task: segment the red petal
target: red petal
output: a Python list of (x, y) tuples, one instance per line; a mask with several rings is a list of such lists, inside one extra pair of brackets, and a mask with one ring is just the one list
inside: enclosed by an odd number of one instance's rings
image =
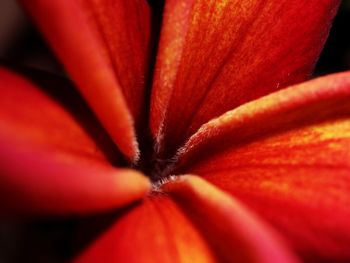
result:
[[(148, 180), (135, 172), (113, 169), (96, 143), (85, 129), (81, 121), (93, 120), (89, 114), (81, 108), (80, 102), (65, 94), (65, 98), (71, 102), (78, 102), (74, 104), (80, 115), (74, 115), (68, 111), (58, 102), (28, 80), (18, 76), (11, 72), (1, 68), (0, 73), (0, 174), (0, 210), (2, 214), (26, 213), (33, 214), (67, 214), (92, 212), (120, 206), (139, 198), (146, 192), (149, 186)], [(64, 86), (56, 85), (60, 90), (64, 93)], [(98, 136), (105, 136), (100, 131)]]
[[(167, 194), (162, 193), (158, 194), (154, 193), (142, 203), (135, 206), (123, 215), (103, 233), (97, 236), (93, 243), (78, 256), (75, 262), (204, 262), (232, 262), (236, 259), (240, 262), (295, 262), (294, 258), (286, 251), (280, 239), (267, 227), (236, 201), (198, 178), (187, 176), (185, 180), (179, 182), (166, 185)], [(93, 220), (93, 226), (98, 225), (98, 220)], [(174, 197), (176, 202), (169, 198), (168, 193)], [(90, 229), (89, 225), (81, 234), (86, 233), (86, 229)], [(183, 213), (189, 215), (188, 219)]]
[(150, 185), (147, 179), (135, 171), (122, 169), (116, 169), (109, 166), (63, 154), (57, 154), (52, 155), (46, 151), (41, 151), (37, 149), (23, 149), (13, 144), (9, 145), (1, 139), (0, 164), (0, 190), (1, 194), (0, 209), (2, 216), (24, 215), (72, 215), (98, 212), (123, 206), (141, 198), (148, 190)]
[(286, 250), (283, 243), (273, 231), (251, 212), (248, 210), (236, 200), (198, 177), (192, 176), (183, 176), (180, 180), (165, 185), (166, 191), (175, 196), (176, 200), (183, 209), (194, 221), (206, 237), (209, 243), (217, 254), (220, 262), (294, 262), (298, 261)]
[[(169, 198), (165, 195), (153, 195), (134, 207), (120, 218), (103, 233), (98, 235), (91, 245), (87, 248), (76, 258), (75, 262), (110, 262), (147, 263), (160, 262), (164, 263), (173, 262), (199, 262), (203, 263), (216, 262), (210, 249), (203, 239), (201, 235), (188, 219), (185, 216), (179, 207)], [(88, 223), (88, 227), (83, 229), (82, 234), (86, 234), (91, 228)], [(92, 226), (99, 224), (94, 220)]]
[(204, 123), (217, 116), (246, 102), (291, 84), (299, 82), (308, 77), (312, 69), (327, 36), (331, 21), (339, 4), (339, 0), (303, 0), (296, 3), (285, 0), (281, 1), (245, 1), (231, 0), (227, 1), (181, 0), (166, 1), (152, 97), (151, 118), (151, 129), (161, 149), (174, 150)]
[(142, 0), (123, 1), (119, 0), (113, 1), (103, 0), (87, 1), (55, 0), (49, 1), (43, 0), (23, 0), (23, 2), (64, 64), (80, 90), (90, 105), (123, 153), (131, 159), (137, 158), (137, 148), (132, 116), (138, 119), (143, 102), (144, 75), (146, 70), (146, 50), (147, 52), (150, 26), (149, 15), (150, 11), (147, 2)]
[[(64, 152), (75, 155), (107, 162), (107, 158), (95, 140), (96, 137), (105, 136), (101, 127), (99, 127), (92, 114), (74, 91), (67, 81), (52, 74), (48, 74), (38, 71), (23, 72), (28, 76), (21, 76), (3, 67), (0, 67), (0, 131), (2, 139), (8, 138), (16, 141), (30, 144), (50, 149), (54, 152)], [(102, 143), (111, 143), (109, 140)]]
[[(350, 260), (350, 225), (349, 221), (350, 213), (349, 205), (350, 199), (350, 73), (343, 73), (314, 80), (273, 94), (240, 107), (203, 126), (198, 134), (193, 137), (184, 149), (184, 153), (180, 158), (186, 167), (184, 171), (198, 174), (239, 198), (272, 224), (288, 238), (298, 252), (306, 259), (317, 261), (326, 260), (346, 262)], [(195, 157), (201, 160), (193, 163)]]

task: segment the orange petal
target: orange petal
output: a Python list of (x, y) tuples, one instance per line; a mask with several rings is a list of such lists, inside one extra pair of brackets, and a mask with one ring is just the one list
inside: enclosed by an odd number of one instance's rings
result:
[[(93, 241), (75, 260), (75, 262), (117, 262), (140, 263), (152, 263), (156, 262), (169, 263), (179, 262), (186, 263), (191, 263), (195, 262), (208, 263), (216, 262), (211, 250), (203, 239), (201, 235), (189, 219), (188, 220), (179, 207), (169, 198), (164, 194), (148, 196), (142, 203), (136, 205), (123, 215), (106, 230), (102, 233), (99, 233)], [(93, 227), (95, 227), (101, 222), (93, 220), (92, 225), (87, 224), (80, 234), (84, 235)]]
[(146, 71), (146, 53), (148, 46), (150, 23), (148, 4), (143, 0), (121, 1), (96, 0), (88, 1), (54, 0), (50, 1), (42, 0), (21, 0), (25, 5), (65, 66), (81, 92), (123, 153), (130, 159), (137, 159), (138, 152), (132, 117), (138, 118), (143, 105), (144, 87), (144, 75)]
[(339, 0), (303, 0), (296, 3), (285, 0), (281, 1), (245, 1), (233, 0), (223, 1), (189, 0), (168, 0), (165, 4), (164, 17), (155, 73), (151, 107), (151, 130), (157, 140), (159, 151), (173, 151), (204, 123), (246, 102), (276, 90), (301, 81), (309, 76), (327, 36), (331, 21), (339, 4)]
[(183, 176), (177, 181), (166, 184), (163, 188), (173, 196), (178, 203), (196, 224), (203, 233), (209, 243), (217, 255), (220, 262), (298, 262), (284, 246), (284, 244), (276, 234), (256, 216), (233, 198), (215, 187), (196, 176), (188, 176)]
[[(115, 169), (108, 163), (107, 157), (95, 140), (94, 136), (98, 136), (102, 143), (110, 143), (103, 132), (86, 107), (73, 93), (68, 93), (63, 81), (50, 75), (43, 75), (46, 86), (40, 87), (28, 80), (2, 68), (0, 72), (0, 178), (0, 214), (24, 214), (79, 214), (113, 208), (123, 205), (141, 197), (150, 187), (147, 179), (135, 172)], [(62, 96), (65, 102), (71, 102), (74, 112), (63, 107)], [(58, 90), (61, 92), (61, 97), (50, 97)], [(93, 128), (89, 132), (85, 128)], [(48, 84), (50, 89), (45, 92)]]
[(350, 73), (343, 73), (314, 80), (270, 95), (242, 106), (204, 125), (199, 133), (193, 137), (184, 149), (184, 154), (179, 158), (183, 163), (182, 170), (203, 176), (212, 183), (229, 192), (241, 200), (272, 224), (287, 237), (298, 253), (306, 260), (317, 262), (325, 260), (345, 262), (350, 260), (350, 225), (349, 221), (350, 213), (349, 205), (350, 199)]

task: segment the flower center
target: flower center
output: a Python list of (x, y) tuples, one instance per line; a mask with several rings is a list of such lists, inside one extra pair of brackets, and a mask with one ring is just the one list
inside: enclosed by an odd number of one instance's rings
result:
[(135, 167), (137, 169), (141, 171), (151, 179), (152, 185), (152, 190), (155, 192), (162, 192), (161, 187), (162, 185), (175, 180), (179, 177), (178, 176), (171, 173), (170, 168), (173, 162), (170, 160), (165, 160), (157, 158), (142, 158), (140, 164)]
[(175, 181), (180, 177), (176, 175), (169, 175), (171, 176), (163, 177), (156, 181), (152, 181), (152, 191), (154, 192), (158, 192), (163, 193), (162, 189), (161, 188), (162, 185), (170, 182)]
[(158, 158), (152, 157), (150, 158), (142, 158), (139, 165), (138, 164), (136, 168), (140, 170), (151, 179), (152, 183), (156, 185), (158, 184), (162, 184), (170, 178), (174, 176), (170, 173), (170, 169), (169, 168), (173, 161), (160, 159)]

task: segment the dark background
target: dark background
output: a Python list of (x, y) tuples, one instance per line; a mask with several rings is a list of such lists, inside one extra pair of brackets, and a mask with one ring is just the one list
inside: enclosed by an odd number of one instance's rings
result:
[[(15, 0), (0, 0), (0, 60), (13, 62), (38, 68), (53, 72), (62, 73), (63, 71), (61, 65), (57, 61), (44, 41), (28, 19), (17, 5)], [(315, 75), (323, 75), (329, 73), (342, 71), (350, 69), (350, 36), (349, 32), (350, 26), (350, 0), (343, 0), (341, 7), (335, 19), (329, 38), (316, 67)]]

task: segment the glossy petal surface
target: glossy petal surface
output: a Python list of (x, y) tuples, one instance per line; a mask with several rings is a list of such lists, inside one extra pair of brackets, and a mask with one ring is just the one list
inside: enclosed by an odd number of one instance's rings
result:
[[(66, 215), (93, 212), (121, 206), (141, 197), (148, 190), (149, 184), (147, 179), (135, 172), (124, 170), (117, 170), (110, 165), (105, 154), (97, 143), (96, 136), (102, 139), (105, 135), (91, 114), (72, 93), (65, 94), (65, 87), (61, 86), (61, 94), (67, 102), (75, 103), (75, 112), (68, 111), (57, 96), (54, 100), (50, 93), (45, 91), (27, 78), (21, 77), (12, 72), (2, 68), (0, 72), (0, 176), (1, 214), (9, 215), (18, 214), (39, 214), (43, 215), (62, 214)], [(58, 79), (51, 76), (50, 82), (56, 84), (55, 88), (67, 83), (60, 83)], [(94, 125), (88, 134), (85, 124)], [(99, 143), (111, 142), (105, 139)]]
[(298, 262), (284, 246), (284, 242), (266, 225), (257, 217), (236, 200), (227, 194), (221, 191), (209, 183), (195, 176), (187, 176), (182, 177), (177, 181), (169, 183), (164, 186), (166, 192), (173, 196), (179, 205), (183, 208), (185, 213), (193, 220), (206, 238), (207, 242), (212, 245), (212, 250), (216, 253), (218, 262)]
[[(23, 0), (24, 4), (33, 17), (59, 57), (81, 92), (123, 153), (131, 160), (137, 159), (138, 152), (132, 117), (138, 119), (143, 103), (144, 87), (144, 76), (146, 69), (146, 53), (148, 47), (149, 29), (149, 10), (148, 5), (144, 0), (121, 1), (103, 0), (83, 0), (79, 1), (61, 0), (48, 1), (44, 0), (27, 1)], [(124, 19), (127, 14), (128, 19)]]
[(157, 139), (159, 155), (166, 155), (165, 151), (169, 154), (179, 146), (204, 123), (248, 101), (306, 79), (311, 72), (328, 33), (329, 26), (339, 2), (334, 0), (308, 0), (295, 2), (285, 1), (270, 1), (252, 0), (246, 1), (232, 0), (222, 1), (190, 0), (168, 0), (165, 4), (164, 16), (154, 81), (151, 108), (151, 127), (153, 135)]
[(183, 170), (200, 175), (221, 188), (230, 192), (271, 223), (286, 236), (297, 251), (305, 259), (318, 262), (325, 260), (345, 262), (349, 260), (350, 230), (349, 218), (350, 182), (350, 73), (344, 73), (317, 79), (270, 95), (242, 106), (203, 126), (199, 133), (190, 140), (182, 155)]

